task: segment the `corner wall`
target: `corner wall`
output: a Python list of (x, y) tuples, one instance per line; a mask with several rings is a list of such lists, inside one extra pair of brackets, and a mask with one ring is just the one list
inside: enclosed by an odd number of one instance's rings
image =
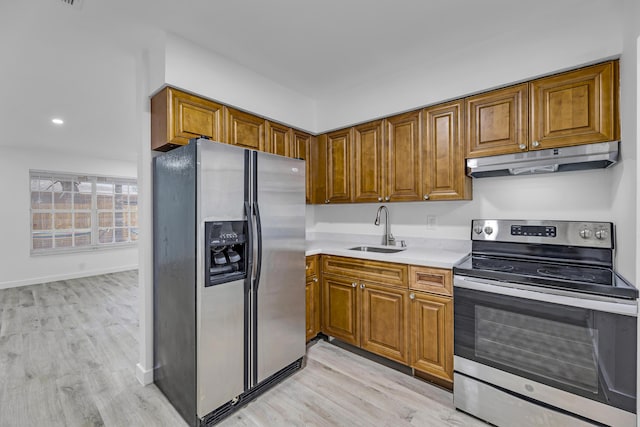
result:
[(617, 270), (635, 285), (640, 287), (640, 269), (636, 266), (640, 259), (640, 240), (637, 234), (640, 226), (638, 214), (640, 210), (638, 204), (640, 196), (637, 167), (638, 146), (640, 142), (638, 138), (638, 126), (640, 122), (638, 118), (639, 85), (638, 48), (638, 36), (640, 36), (640, 9), (637, 0), (625, 0), (625, 12), (623, 26), (624, 30), (623, 49), (620, 64), (621, 91), (620, 96), (621, 128), (621, 154), (620, 163), (615, 167), (612, 185), (612, 219), (617, 227)]
[[(166, 38), (165, 65), (165, 83), (258, 115), (313, 133), (317, 128), (315, 120), (315, 101), (311, 98), (281, 85), (221, 56), (169, 33)], [(159, 87), (151, 86), (151, 92), (157, 91)], [(152, 84), (158, 84), (154, 80)]]
[(2, 262), (0, 273), (0, 289), (19, 286), (120, 271), (137, 268), (138, 252), (137, 246), (96, 250), (88, 252), (76, 252), (68, 254), (30, 256), (30, 202), (29, 169), (37, 169), (64, 172), (137, 177), (135, 159), (131, 162), (99, 159), (87, 156), (57, 151), (31, 150), (4, 148), (0, 161), (0, 174), (3, 184), (0, 188), (0, 200), (2, 200), (2, 211), (3, 234), (0, 240), (0, 258)]

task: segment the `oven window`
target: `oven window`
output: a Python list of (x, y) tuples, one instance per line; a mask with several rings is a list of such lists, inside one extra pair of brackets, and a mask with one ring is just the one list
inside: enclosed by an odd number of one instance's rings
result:
[(598, 393), (598, 369), (596, 353), (598, 346), (598, 331), (586, 326), (580, 326), (479, 305), (475, 305), (476, 344), (475, 349), (477, 359), (497, 362), (525, 372), (550, 379), (593, 393)]

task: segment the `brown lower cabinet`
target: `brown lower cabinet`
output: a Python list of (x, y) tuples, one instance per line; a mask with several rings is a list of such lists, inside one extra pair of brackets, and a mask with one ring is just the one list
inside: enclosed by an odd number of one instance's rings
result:
[(320, 284), (317, 277), (316, 276), (306, 279), (306, 342), (317, 336), (320, 331), (320, 312), (321, 314), (320, 306), (321, 302), (320, 295)]
[(411, 328), (411, 367), (444, 380), (453, 381), (453, 298), (420, 292), (411, 292), (410, 296)]
[(321, 325), (321, 288), (319, 280), (319, 272), (318, 268), (320, 255), (306, 257), (306, 330), (306, 342), (317, 336), (320, 331)]
[(406, 265), (323, 255), (322, 296), (323, 301), (322, 314), (322, 331), (326, 334), (371, 352), (405, 364), (409, 364), (409, 317), (407, 269)]
[(338, 339), (371, 352), (405, 364), (409, 363), (408, 350), (408, 291), (381, 284), (362, 281), (356, 278), (341, 277), (323, 274), (323, 332)]
[(339, 257), (327, 255), (322, 257), (321, 296), (322, 300), (321, 331), (342, 341), (376, 354), (412, 367), (416, 370), (416, 374), (446, 387), (451, 387), (453, 376), (453, 300), (451, 296), (451, 270)]

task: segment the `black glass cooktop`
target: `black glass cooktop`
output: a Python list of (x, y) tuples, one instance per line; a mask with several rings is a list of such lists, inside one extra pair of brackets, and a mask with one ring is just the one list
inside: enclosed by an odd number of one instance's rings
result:
[(634, 299), (638, 297), (638, 290), (629, 284), (621, 277), (617, 275), (610, 268), (537, 261), (478, 255), (471, 255), (454, 267), (454, 274), (500, 281), (525, 284), (599, 295), (623, 298)]

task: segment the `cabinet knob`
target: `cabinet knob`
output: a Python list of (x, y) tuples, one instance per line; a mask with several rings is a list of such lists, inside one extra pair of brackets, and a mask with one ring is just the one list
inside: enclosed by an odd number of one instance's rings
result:
[(413, 293), (410, 293), (409, 297), (412, 301), (413, 300), (415, 299), (415, 294), (412, 292)]
[(539, 141), (533, 141), (532, 144), (533, 147), (539, 147), (540, 145)]
[(429, 200), (429, 195), (424, 195), (423, 198), (425, 200)]
[(306, 265), (305, 268), (307, 271), (309, 269), (309, 265)]
[(360, 289), (364, 289), (365, 288), (365, 284), (363, 283), (360, 284)]
[(313, 282), (318, 282), (318, 279), (317, 278), (313, 278)]
[(389, 201), (390, 199), (389, 195), (388, 197), (387, 195), (385, 198), (385, 201)]
[(376, 199), (380, 202), (384, 200), (383, 199), (382, 197), (378, 197), (378, 199)]
[(357, 287), (357, 283), (354, 282), (350, 285), (354, 288)]
[(524, 144), (520, 144), (519, 147), (521, 150), (525, 150), (526, 149), (526, 145)]

